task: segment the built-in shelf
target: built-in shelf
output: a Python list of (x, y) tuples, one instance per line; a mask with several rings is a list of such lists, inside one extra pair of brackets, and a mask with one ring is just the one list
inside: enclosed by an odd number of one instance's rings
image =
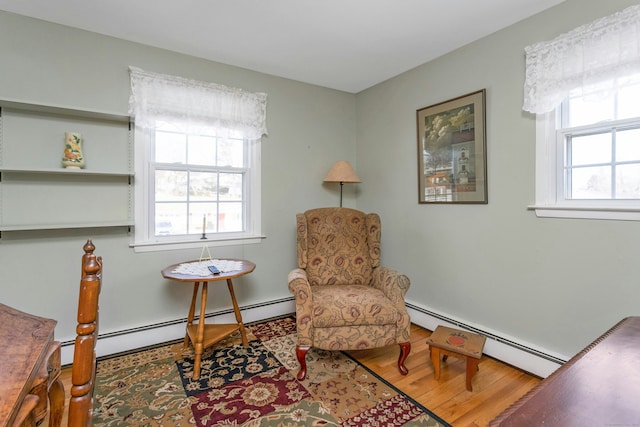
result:
[(67, 116), (74, 118), (82, 118), (94, 120), (100, 120), (127, 123), (130, 123), (130, 116), (112, 113), (82, 109), (78, 109), (62, 106), (57, 106), (40, 104), (9, 100), (0, 100), (0, 108), (5, 108), (8, 110), (23, 111), (30, 114), (39, 113), (44, 115)]
[(125, 171), (119, 172), (110, 172), (97, 170), (77, 169), (66, 169), (62, 168), (54, 169), (34, 169), (12, 168), (0, 167), (0, 173), (32, 174), (57, 174), (80, 175), (94, 175), (117, 176), (134, 176), (129, 172)]
[[(131, 227), (133, 223), (133, 135), (130, 117), (118, 114), (9, 100), (0, 100), (0, 231), (54, 230), (72, 228), (117, 227)], [(61, 164), (65, 141), (65, 132), (76, 132), (82, 134), (85, 165), (84, 169), (67, 169)]]
[(0, 231), (22, 231), (45, 230), (54, 230), (76, 228), (92, 228), (115, 227), (129, 227), (133, 226), (133, 221), (116, 221), (110, 222), (104, 221), (106, 222), (97, 222), (93, 223), (89, 222), (85, 223), (74, 223), (62, 224), (64, 223), (56, 224), (42, 224), (20, 225), (4, 225), (0, 226)]

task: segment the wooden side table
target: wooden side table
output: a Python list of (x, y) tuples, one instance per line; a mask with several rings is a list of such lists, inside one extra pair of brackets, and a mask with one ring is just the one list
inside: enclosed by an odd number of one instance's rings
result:
[(478, 364), (481, 358), (486, 337), (468, 332), (442, 326), (438, 326), (427, 340), (430, 350), (430, 354), (434, 367), (435, 375), (435, 379), (438, 380), (440, 376), (440, 355), (445, 362), (449, 356), (462, 357), (466, 358), (466, 387), (468, 391), (472, 391), (471, 381), (478, 369)]
[[(201, 359), (204, 349), (237, 331), (241, 333), (243, 346), (248, 347), (246, 334), (240, 310), (234, 292), (232, 279), (251, 273), (255, 268), (255, 264), (247, 260), (233, 259), (223, 259), (222, 261), (237, 261), (241, 267), (237, 270), (202, 276), (183, 274), (174, 272), (182, 263), (174, 264), (163, 269), (161, 273), (164, 278), (182, 282), (194, 282), (193, 294), (188, 315), (184, 347), (188, 346), (190, 341), (193, 345), (195, 355), (193, 379), (200, 379)], [(205, 324), (206, 306), (208, 283), (226, 280), (232, 303), (237, 324)], [(202, 284), (200, 302), (200, 311), (198, 324), (194, 324), (196, 303), (199, 291)], [(186, 263), (195, 263), (201, 261), (195, 260)]]

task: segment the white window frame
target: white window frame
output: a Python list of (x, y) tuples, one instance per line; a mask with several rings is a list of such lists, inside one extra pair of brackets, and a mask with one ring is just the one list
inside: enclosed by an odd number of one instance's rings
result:
[(134, 242), (130, 245), (137, 252), (147, 252), (158, 251), (222, 246), (259, 243), (264, 237), (261, 232), (261, 140), (248, 140), (249, 149), (248, 170), (246, 177), (246, 228), (245, 232), (229, 233), (207, 233), (207, 239), (203, 240), (197, 236), (187, 239), (173, 239), (169, 236), (156, 237), (150, 224), (155, 223), (154, 212), (151, 206), (154, 202), (154, 183), (151, 177), (152, 148), (154, 129), (146, 129), (135, 126), (135, 159), (134, 208)]
[[(135, 122), (134, 137), (135, 172), (134, 195), (134, 229), (133, 242), (129, 245), (139, 252), (182, 249), (198, 247), (204, 251), (207, 246), (234, 245), (260, 242), (263, 237), (261, 231), (261, 149), (262, 136), (267, 135), (266, 118), (267, 94), (261, 92), (251, 93), (237, 88), (175, 76), (146, 71), (130, 65), (131, 91), (129, 111)], [(150, 179), (151, 162), (155, 161), (152, 148), (154, 143), (156, 129), (160, 123), (169, 123), (184, 132), (196, 134), (214, 129), (218, 132), (238, 133), (249, 142), (249, 159), (245, 167), (250, 169), (244, 183), (246, 191), (245, 204), (245, 229), (238, 233), (209, 233), (206, 239), (192, 235), (185, 241), (183, 236), (175, 236), (175, 239), (155, 236), (155, 227), (150, 227), (148, 222), (155, 221), (154, 208), (150, 204), (155, 202), (155, 179)]]
[(640, 24), (640, 5), (633, 5), (623, 10), (580, 26), (551, 40), (535, 43), (525, 48), (526, 62), (523, 110), (536, 114), (535, 203), (529, 207), (540, 217), (621, 220), (640, 220), (640, 203), (636, 200), (564, 200), (564, 137), (558, 133), (562, 100), (567, 97), (572, 90), (637, 72), (640, 55), (640, 40), (637, 29)]
[(640, 221), (640, 201), (636, 200), (564, 200), (564, 136), (558, 125), (560, 121), (560, 107), (551, 112), (536, 115), (536, 151), (535, 182), (535, 204), (529, 206), (529, 209), (534, 210), (537, 217), (550, 218), (594, 219), (605, 220), (623, 220)]

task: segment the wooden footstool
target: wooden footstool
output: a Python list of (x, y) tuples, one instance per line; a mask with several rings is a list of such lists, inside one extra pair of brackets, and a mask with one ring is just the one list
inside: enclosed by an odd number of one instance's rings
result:
[(467, 390), (472, 391), (471, 381), (478, 369), (478, 364), (482, 355), (483, 348), (486, 340), (484, 336), (443, 326), (438, 326), (427, 340), (429, 346), (431, 359), (434, 366), (436, 380), (440, 379), (440, 355), (443, 355), (442, 360), (446, 361), (448, 356), (463, 357), (466, 359), (466, 386)]

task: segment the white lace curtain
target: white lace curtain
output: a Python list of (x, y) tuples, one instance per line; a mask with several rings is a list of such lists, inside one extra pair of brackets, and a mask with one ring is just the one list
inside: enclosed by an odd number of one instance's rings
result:
[(523, 110), (538, 114), (549, 112), (556, 108), (568, 94), (573, 89), (598, 83), (615, 77), (640, 71), (640, 5), (636, 5), (614, 14), (577, 28), (550, 41), (537, 43), (526, 47), (526, 70)]
[(145, 128), (155, 128), (158, 122), (180, 123), (180, 130), (187, 132), (198, 132), (204, 129), (223, 129), (241, 133), (245, 137), (252, 140), (258, 139), (267, 134), (266, 121), (266, 107), (267, 95), (263, 93), (252, 93), (218, 84), (210, 83), (146, 71), (136, 67), (130, 67), (131, 91), (128, 113), (134, 116), (136, 125)]

